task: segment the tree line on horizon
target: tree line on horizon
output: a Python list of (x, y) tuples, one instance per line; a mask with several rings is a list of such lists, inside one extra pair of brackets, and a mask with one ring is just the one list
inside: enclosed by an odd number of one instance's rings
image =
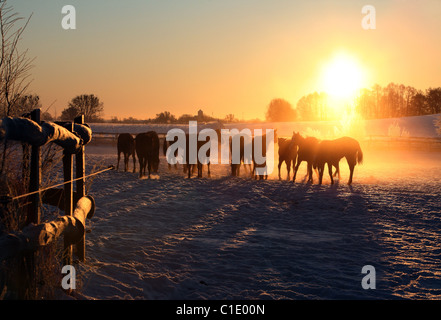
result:
[[(67, 107), (62, 111), (61, 115), (58, 119), (46, 110), (43, 110), (41, 114), (41, 120), (49, 121), (60, 120), (64, 120), (68, 121), (72, 120), (79, 115), (85, 115), (85, 122), (100, 122), (104, 121), (101, 116), (101, 114), (104, 110), (102, 101), (100, 102), (99, 98), (92, 94), (88, 95), (84, 94), (75, 97), (69, 102)], [(15, 117), (19, 117), (35, 109), (43, 109), (39, 96), (35, 94), (26, 94), (28, 95), (18, 96), (14, 99), (14, 103), (6, 107), (8, 105), (0, 103), (0, 116), (3, 117), (8, 116)]]
[(238, 122), (239, 120), (235, 118), (234, 114), (228, 114), (222, 119), (206, 115), (206, 114), (199, 115), (183, 114), (181, 116), (177, 117), (168, 111), (164, 111), (159, 113), (153, 118), (143, 119), (144, 120), (131, 117), (125, 118), (112, 117), (109, 122), (114, 123), (128, 123), (135, 124), (140, 123), (163, 124), (188, 124), (189, 121), (208, 122), (218, 121), (231, 123), (232, 122)]
[[(359, 95), (354, 100), (353, 105), (348, 107), (366, 120), (373, 119), (428, 115), (441, 113), (441, 87), (418, 90), (413, 87), (400, 84), (391, 83), (384, 87), (377, 84), (369, 89), (362, 89)], [(84, 113), (86, 122), (136, 123), (169, 124), (183, 124), (193, 121), (205, 122), (218, 121), (226, 123), (239, 122), (234, 114), (228, 114), (222, 119), (209, 116), (205, 114), (192, 115), (187, 113), (177, 117), (168, 111), (159, 112), (154, 118), (138, 119), (133, 117), (121, 118), (113, 117), (109, 120), (104, 120), (102, 114), (104, 107), (99, 98), (93, 94), (84, 94), (73, 97), (61, 114), (60, 120), (71, 120)], [(294, 108), (286, 99), (278, 98), (271, 100), (266, 109), (265, 120), (269, 122), (316, 121), (337, 120), (328, 96), (325, 92), (314, 92), (301, 97)], [(0, 116), (19, 116), (37, 108), (42, 108), (39, 96), (34, 94), (21, 95), (16, 94), (11, 104), (0, 103)], [(46, 110), (42, 112), (41, 119), (48, 121), (58, 120)], [(252, 121), (260, 121), (258, 118)]]
[[(354, 111), (367, 120), (372, 119), (393, 118), (398, 117), (417, 116), (441, 113), (441, 87), (435, 88), (429, 88), (424, 91), (418, 90), (413, 87), (400, 84), (390, 83), (384, 87), (377, 84), (369, 89), (364, 88), (353, 102), (352, 106), (348, 105), (347, 108)], [(267, 107), (266, 120), (278, 122), (285, 121), (318, 121), (335, 120), (335, 114), (328, 95), (324, 92), (316, 92), (302, 96), (298, 101), (295, 108), (287, 101), (283, 99), (273, 99)]]

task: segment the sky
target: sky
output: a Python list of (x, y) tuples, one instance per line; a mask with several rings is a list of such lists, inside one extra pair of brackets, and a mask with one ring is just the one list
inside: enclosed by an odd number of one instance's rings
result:
[[(333, 1), (325, 0), (305, 1), (283, 0), (163, 0), (159, 1), (139, 0), (72, 0), (67, 1), (49, 0), (15, 0), (9, 2), (21, 17), (32, 16), (20, 44), (21, 48), (28, 49), (28, 57), (35, 57), (30, 92), (40, 96), (44, 111), (59, 115), (73, 97), (82, 94), (96, 94), (104, 104), (104, 117), (132, 117), (143, 119), (151, 118), (163, 111), (170, 111), (173, 115), (194, 114), (201, 108), (207, 115), (222, 118), (231, 113), (240, 119), (264, 119), (268, 103), (275, 98), (285, 99), (295, 107), (301, 97), (315, 91), (323, 92), (323, 69), (336, 53), (343, 52), (354, 60), (363, 72), (362, 86), (368, 88), (375, 84), (385, 86), (391, 82), (409, 85), (421, 90), (441, 86), (441, 0), (387, 0), (369, 1), (349, 0)], [(62, 29), (62, 8), (67, 4), (74, 6), (76, 15), (76, 30)], [(375, 9), (377, 28), (366, 30), (362, 26), (362, 7), (371, 4)]]

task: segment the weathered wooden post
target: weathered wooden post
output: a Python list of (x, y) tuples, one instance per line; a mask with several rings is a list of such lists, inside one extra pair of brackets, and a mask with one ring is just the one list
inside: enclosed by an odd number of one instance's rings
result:
[[(73, 157), (72, 153), (70, 153), (64, 149), (63, 154), (63, 164), (64, 182), (66, 182), (64, 185), (64, 210), (66, 216), (72, 216), (73, 208), (73, 160), (72, 162)], [(64, 238), (64, 265), (72, 265), (72, 245)], [(70, 123), (70, 126), (66, 126), (69, 131), (73, 132), (73, 123)]]
[[(75, 156), (76, 160), (76, 178), (78, 179), (76, 182), (76, 195), (75, 199), (78, 199), (84, 197), (86, 193), (85, 190), (85, 149), (84, 144)], [(76, 245), (76, 253), (80, 261), (85, 261), (85, 231), (82, 238)], [(74, 119), (74, 123), (79, 124), (84, 124), (84, 115), (81, 115)]]
[[(24, 162), (23, 173), (24, 183), (29, 185), (28, 192), (37, 192), (27, 197), (29, 204), (26, 211), (26, 225), (40, 223), (41, 209), (41, 193), (35, 191), (39, 191), (41, 182), (41, 159), (40, 146), (34, 145), (29, 146), (27, 142), (23, 148), (23, 157)], [(23, 278), (20, 285), (19, 294), (22, 297), (28, 297), (30, 294), (30, 289), (35, 280), (36, 257), (34, 252), (26, 252), (23, 256), (23, 262), (19, 268)], [(40, 125), (40, 109), (35, 109), (25, 116)], [(29, 159), (29, 151), (30, 153), (30, 162)]]
[[(28, 143), (24, 142), (21, 142), (22, 146), (22, 181), (24, 186), (28, 187), (29, 185), (30, 165), (30, 159), (31, 147)], [(29, 222), (27, 218), (26, 219), (26, 223), (28, 223)]]
[[(34, 192), (40, 190), (41, 178), (41, 161), (40, 146), (34, 146), (34, 144), (31, 148), (30, 176), (29, 183), (29, 192)], [(40, 224), (41, 208), (41, 196), (40, 191), (30, 196), (31, 201), (30, 208), (28, 212), (28, 223)], [(40, 109), (36, 109), (31, 112), (31, 120), (35, 121), (39, 126), (41, 122), (40, 117)]]

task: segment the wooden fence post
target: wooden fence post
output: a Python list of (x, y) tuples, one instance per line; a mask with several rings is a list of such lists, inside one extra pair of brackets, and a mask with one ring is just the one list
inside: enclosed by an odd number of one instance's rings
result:
[[(76, 179), (83, 177), (83, 178), (76, 181), (76, 195), (75, 199), (78, 199), (84, 197), (86, 193), (85, 188), (85, 147), (81, 146), (80, 150), (78, 152), (75, 156), (76, 160)], [(76, 254), (81, 262), (85, 260), (85, 231), (82, 238), (76, 245)], [(74, 123), (79, 124), (84, 124), (84, 115), (81, 115), (74, 119)]]
[[(40, 146), (36, 146), (32, 145), (31, 150), (30, 177), (29, 180), (29, 192), (34, 192), (40, 190), (41, 178), (41, 161)], [(41, 196), (40, 192), (30, 195), (31, 201), (30, 208), (28, 212), (28, 223), (40, 224), (41, 208)], [(31, 112), (31, 120), (35, 121), (40, 126), (40, 109), (36, 109)]]
[[(73, 165), (72, 158), (73, 160), (73, 155), (65, 150), (63, 153), (63, 164), (64, 182), (69, 182), (64, 184), (64, 207), (65, 215), (72, 216), (73, 210)], [(72, 265), (72, 247), (66, 239), (64, 239), (64, 253), (63, 255), (64, 265)], [(67, 129), (72, 132), (73, 130), (73, 122)]]

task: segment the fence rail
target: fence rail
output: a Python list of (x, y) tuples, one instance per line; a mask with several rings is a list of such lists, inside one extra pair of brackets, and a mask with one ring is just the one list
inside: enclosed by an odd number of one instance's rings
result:
[(32, 223), (28, 225), (21, 231), (4, 235), (0, 239), (0, 261), (10, 258), (22, 252), (30, 252), (34, 251), (40, 247), (48, 245), (63, 235), (68, 245), (72, 245), (80, 241), (85, 231), (86, 223), (86, 218), (91, 219), (95, 211), (95, 204), (94, 199), (90, 196), (86, 196), (79, 199), (72, 216), (62, 216), (53, 221), (36, 225)]
[(364, 141), (368, 146), (379, 146), (396, 147), (419, 148), (438, 150), (441, 149), (441, 137), (401, 137), (379, 136), (370, 136), (364, 139)]
[[(6, 214), (10, 208), (9, 204), (25, 197), (30, 204), (27, 213), (26, 226), (20, 232), (3, 234), (0, 239), (0, 261), (24, 251), (29, 252), (39, 247), (44, 246), (64, 235), (64, 264), (71, 264), (73, 257), (73, 244), (77, 248), (76, 252), (79, 260), (85, 260), (85, 223), (86, 217), (90, 219), (95, 211), (95, 203), (92, 197), (85, 194), (85, 178), (113, 169), (113, 166), (86, 176), (85, 171), (85, 145), (92, 140), (92, 132), (88, 125), (84, 123), (84, 115), (79, 116), (72, 122), (40, 122), (40, 110), (36, 109), (29, 114), (16, 118), (6, 117), (0, 120), (0, 141), (14, 140), (24, 143), (23, 168), (29, 171), (29, 188), (27, 193), (14, 197), (4, 194), (0, 196), (0, 213)], [(64, 182), (47, 188), (41, 188), (41, 160), (40, 147), (48, 143), (55, 143), (63, 148), (63, 168)], [(56, 205), (66, 214), (48, 223), (40, 223), (41, 203)], [(76, 169), (75, 176), (73, 168), (74, 160)], [(76, 185), (76, 191), (74, 191), (74, 181)], [(56, 189), (62, 185), (62, 189)]]

